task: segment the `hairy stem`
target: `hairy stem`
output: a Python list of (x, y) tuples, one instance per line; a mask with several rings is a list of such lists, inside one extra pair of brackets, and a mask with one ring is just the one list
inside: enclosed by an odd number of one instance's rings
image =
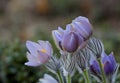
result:
[(59, 81), (59, 83), (64, 83), (62, 76), (60, 71), (59, 71), (56, 73)]
[(98, 62), (100, 67), (102, 77), (102, 81), (103, 83), (107, 83), (106, 77), (104, 71), (101, 60), (102, 59), (98, 58)]
[(84, 71), (84, 75), (86, 83), (91, 83), (91, 81), (89, 76), (89, 72), (86, 68)]

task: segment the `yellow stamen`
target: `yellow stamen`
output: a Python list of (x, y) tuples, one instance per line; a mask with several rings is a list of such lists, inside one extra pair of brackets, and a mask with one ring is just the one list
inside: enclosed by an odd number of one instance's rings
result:
[(46, 53), (46, 49), (42, 49), (41, 52)]

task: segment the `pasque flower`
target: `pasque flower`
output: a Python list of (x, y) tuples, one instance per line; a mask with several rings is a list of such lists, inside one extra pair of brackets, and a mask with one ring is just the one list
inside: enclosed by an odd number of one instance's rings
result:
[(115, 72), (116, 68), (117, 68), (117, 64), (114, 57), (113, 53), (109, 54), (109, 56), (108, 56), (104, 53), (102, 57), (102, 62), (104, 66), (104, 70), (106, 75), (109, 75)]
[(85, 45), (87, 41), (92, 34), (92, 27), (87, 18), (81, 16), (79, 17), (78, 17), (74, 20), (73, 20), (71, 24), (66, 25), (66, 29), (64, 30), (60, 27), (58, 27), (58, 30), (54, 30), (52, 31), (53, 37), (58, 48), (61, 50), (69, 52), (74, 52), (79, 48), (83, 48)]
[[(117, 64), (114, 57), (113, 53), (112, 53), (107, 56), (106, 53), (103, 53), (101, 58), (104, 70), (106, 76), (109, 76), (114, 74), (115, 73), (117, 68)], [(100, 72), (100, 68), (97, 61), (95, 60), (93, 60), (90, 66), (91, 72), (96, 76), (101, 79), (100, 74), (101, 70)]]
[(38, 43), (32, 42), (33, 41), (28, 41), (26, 42), (26, 46), (29, 52), (27, 52), (27, 56), (28, 62), (25, 63), (25, 65), (32, 66), (38, 66), (45, 63), (49, 60), (52, 55), (53, 51), (51, 45), (48, 41), (45, 41), (39, 40)]

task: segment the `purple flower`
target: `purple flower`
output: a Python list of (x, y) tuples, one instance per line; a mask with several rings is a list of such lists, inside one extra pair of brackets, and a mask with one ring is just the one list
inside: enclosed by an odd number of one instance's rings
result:
[(101, 79), (100, 74), (100, 68), (98, 62), (95, 60), (93, 60), (90, 66), (90, 69), (93, 75), (94, 75), (100, 79)]
[(39, 40), (38, 43), (32, 42), (33, 41), (28, 41), (26, 42), (26, 46), (29, 52), (27, 52), (27, 56), (28, 62), (25, 63), (25, 65), (32, 66), (38, 66), (45, 63), (49, 60), (52, 55), (53, 51), (51, 45), (48, 41), (45, 41)]
[[(117, 64), (114, 57), (113, 53), (109, 54), (108, 56), (104, 53), (103, 53), (101, 58), (102, 60), (102, 62), (104, 70), (106, 76), (112, 75), (115, 71), (117, 67)], [(93, 74), (97, 75), (100, 74), (100, 68), (97, 61), (95, 60), (94, 59), (90, 66), (90, 68)]]
[(52, 31), (53, 37), (58, 48), (61, 50), (69, 52), (74, 52), (79, 48), (83, 48), (86, 44), (87, 40), (88, 40), (92, 33), (92, 28), (87, 18), (83, 17), (79, 16), (81, 17), (79, 17), (74, 20), (73, 21), (72, 23), (67, 25), (65, 30), (61, 29), (63, 28), (58, 27), (58, 30), (54, 30)]
[(109, 75), (115, 72), (117, 65), (117, 64), (114, 57), (113, 53), (109, 54), (109, 56), (108, 56), (104, 53), (102, 56), (102, 61), (104, 68), (105, 74), (108, 75)]

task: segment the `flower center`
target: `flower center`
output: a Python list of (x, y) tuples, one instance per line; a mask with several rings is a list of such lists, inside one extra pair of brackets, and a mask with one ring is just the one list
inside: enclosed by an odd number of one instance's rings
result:
[(41, 52), (46, 53), (46, 49), (41, 49)]

